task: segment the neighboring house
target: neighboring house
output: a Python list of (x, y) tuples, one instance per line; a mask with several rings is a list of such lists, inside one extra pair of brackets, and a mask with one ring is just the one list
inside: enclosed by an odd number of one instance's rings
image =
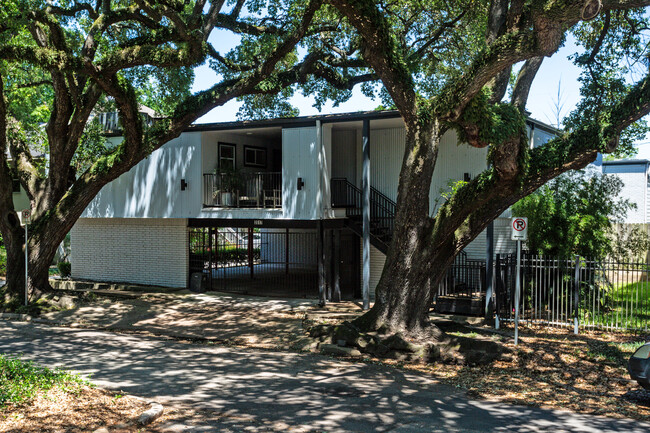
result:
[(644, 159), (625, 159), (627, 160), (608, 161), (602, 162), (602, 170), (603, 174), (615, 174), (623, 181), (624, 185), (619, 197), (636, 204), (636, 209), (630, 209), (624, 222), (630, 224), (645, 224), (650, 223), (650, 199), (649, 195), (650, 179), (650, 160)]
[[(316, 296), (321, 288), (332, 298), (361, 298), (362, 287), (368, 287), (371, 298), (381, 274), (392, 230), (398, 178), (405, 146), (405, 130), (398, 111), (376, 111), (370, 112), (194, 125), (120, 177), (104, 187), (82, 215), (71, 232), (73, 278), (178, 287), (188, 287), (203, 280), (213, 289), (246, 291), (250, 293)], [(430, 210), (434, 211), (452, 182), (471, 179), (485, 169), (487, 151), (460, 143), (452, 130), (442, 137), (436, 171), (431, 185)], [(370, 169), (370, 247), (364, 256), (361, 225), (364, 165)], [(494, 239), (495, 251), (511, 252), (509, 220), (503, 217), (495, 222)], [(554, 129), (530, 119), (529, 124), (531, 146), (543, 143), (553, 136)], [(483, 233), (465, 251), (468, 260), (485, 260), (488, 239)], [(369, 143), (369, 154), (363, 150), (364, 137)], [(369, 257), (365, 279), (363, 257)], [(116, 135), (110, 138), (116, 143), (122, 139)]]

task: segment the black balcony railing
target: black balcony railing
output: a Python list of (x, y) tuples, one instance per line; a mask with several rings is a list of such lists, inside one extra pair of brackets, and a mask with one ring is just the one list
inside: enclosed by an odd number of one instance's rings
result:
[(235, 179), (232, 174), (203, 174), (203, 207), (259, 208), (282, 208), (282, 188), (281, 173), (271, 172), (260, 172), (256, 173), (238, 173)]

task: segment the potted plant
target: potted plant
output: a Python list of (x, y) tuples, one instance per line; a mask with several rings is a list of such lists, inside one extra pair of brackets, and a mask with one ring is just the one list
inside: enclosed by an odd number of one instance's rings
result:
[[(220, 193), (220, 201), (222, 206), (233, 206), (235, 203), (235, 196), (241, 188), (242, 179), (239, 170), (231, 168), (218, 170), (218, 173), (220, 182), (219, 183), (220, 187), (215, 191), (215, 195)], [(217, 197), (212, 197), (216, 200)]]

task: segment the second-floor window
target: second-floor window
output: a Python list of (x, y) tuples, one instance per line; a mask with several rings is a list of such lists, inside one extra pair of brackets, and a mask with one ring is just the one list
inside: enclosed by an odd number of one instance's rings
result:
[(235, 144), (219, 143), (219, 170), (226, 171), (231, 171), (235, 170), (236, 166), (235, 151)]
[(266, 168), (267, 164), (267, 153), (265, 148), (248, 146), (244, 146), (244, 165), (252, 167)]

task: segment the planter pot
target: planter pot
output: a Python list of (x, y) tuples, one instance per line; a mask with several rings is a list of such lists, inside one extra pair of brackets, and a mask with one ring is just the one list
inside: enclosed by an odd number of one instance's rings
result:
[(221, 195), (221, 205), (226, 207), (230, 207), (234, 205), (234, 200), (233, 193), (231, 192), (222, 192)]

